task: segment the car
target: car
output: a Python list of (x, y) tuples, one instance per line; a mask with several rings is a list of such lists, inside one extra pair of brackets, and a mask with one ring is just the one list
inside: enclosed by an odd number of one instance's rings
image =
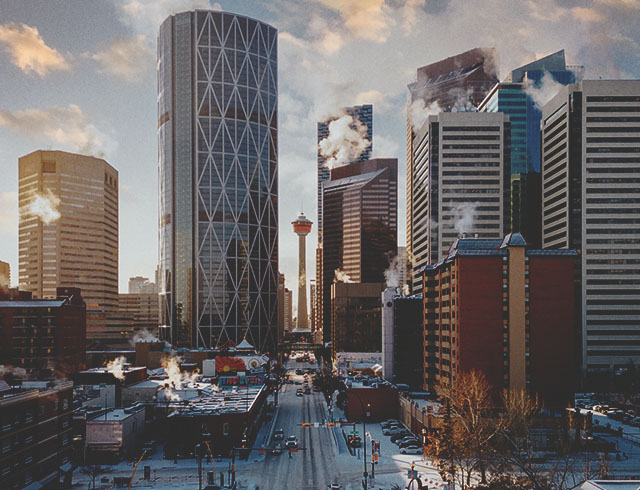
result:
[(630, 420), (629, 424), (636, 427), (640, 427), (640, 417), (635, 417)]
[(272, 450), (272, 454), (278, 455), (282, 453), (283, 447), (284, 446), (280, 443), (277, 443)]
[(296, 393), (296, 396), (299, 397), (303, 397), (304, 395), (303, 391), (302, 390), (298, 390)]
[(390, 419), (380, 423), (381, 428), (387, 428), (391, 426), (399, 426), (401, 425), (400, 422), (394, 419)]
[(280, 441), (284, 440), (284, 430), (281, 428), (274, 430), (273, 439), (275, 441)]
[(313, 389), (314, 392), (320, 392), (321, 390), (319, 386), (314, 386)]
[(289, 435), (287, 439), (285, 445), (287, 449), (296, 448), (298, 447), (297, 437), (294, 435)]
[(337, 483), (333, 483), (331, 484), (330, 484), (326, 487), (330, 490), (341, 490), (343, 489), (342, 485), (341, 485)]
[(415, 439), (411, 439), (407, 438), (408, 439), (401, 440), (401, 441), (398, 445), (398, 447), (402, 449), (403, 448), (410, 446), (417, 445), (422, 446), (421, 442), (419, 440)]
[(392, 427), (394, 428), (387, 429), (383, 429), (383, 435), (387, 436), (391, 436), (396, 435), (402, 433), (403, 433), (408, 430), (407, 429), (403, 427)]
[(403, 447), (400, 451), (401, 454), (422, 454), (423, 450), (422, 446), (414, 445)]
[(405, 429), (396, 434), (392, 435), (390, 439), (392, 443), (396, 443), (398, 441), (407, 437), (413, 436), (413, 435), (409, 430)]
[(298, 375), (302, 375), (303, 373), (302, 369), (296, 369), (295, 374)]
[(310, 388), (307, 386), (304, 391), (304, 394), (310, 394), (312, 393)]
[(361, 440), (360, 436), (356, 435), (349, 435), (348, 438), (347, 442), (349, 446), (354, 447), (361, 447)]

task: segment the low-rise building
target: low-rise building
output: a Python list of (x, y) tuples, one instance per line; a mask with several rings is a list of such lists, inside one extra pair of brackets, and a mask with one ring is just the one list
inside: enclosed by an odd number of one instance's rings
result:
[(48, 489), (70, 488), (72, 471), (71, 461), (72, 443), (71, 433), (72, 427), (72, 398), (73, 384), (69, 382), (29, 382), (12, 388), (5, 382), (0, 380), (0, 486), (4, 489), (21, 489), (31, 486)]
[(86, 462), (118, 461), (124, 458), (131, 458), (138, 454), (144, 441), (144, 431), (145, 413), (143, 409), (127, 408), (123, 409), (113, 409), (86, 421), (86, 435), (85, 439), (86, 451)]
[(331, 285), (331, 327), (332, 359), (339, 352), (381, 352), (382, 346), (381, 321), (381, 293), (386, 287), (384, 283), (350, 283), (336, 282)]
[(31, 292), (0, 289), (0, 364), (10, 365), (23, 368), (27, 373), (40, 379), (54, 377), (54, 370), (66, 377), (85, 366), (86, 320), (86, 306), (79, 288), (58, 287), (56, 299), (33, 299)]
[(386, 382), (374, 383), (364, 381), (348, 383), (346, 391), (346, 402), (345, 415), (349, 421), (361, 421), (365, 415), (367, 421), (379, 421), (397, 417), (398, 411), (398, 390), (393, 386)]

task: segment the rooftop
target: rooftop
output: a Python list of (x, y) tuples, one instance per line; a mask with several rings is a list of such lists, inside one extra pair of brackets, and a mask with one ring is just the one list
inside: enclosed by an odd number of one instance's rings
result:
[(168, 416), (171, 417), (188, 417), (208, 415), (218, 415), (228, 413), (243, 413), (251, 409), (262, 391), (266, 389), (264, 385), (251, 386), (245, 387), (241, 386), (237, 386), (215, 390), (212, 385), (208, 385), (211, 387), (198, 398), (184, 402), (186, 405), (181, 405)]
[(95, 422), (106, 421), (116, 421), (125, 420), (130, 417), (133, 416), (143, 409), (142, 408), (136, 409), (129, 408), (123, 409), (119, 408), (117, 409), (113, 409), (97, 416), (91, 420)]

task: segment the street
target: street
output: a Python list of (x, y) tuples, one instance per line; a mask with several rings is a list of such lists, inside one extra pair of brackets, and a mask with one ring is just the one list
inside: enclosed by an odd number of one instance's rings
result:
[[(282, 428), (286, 437), (294, 434), (298, 439), (298, 444), (301, 449), (296, 453), (292, 453), (290, 458), (286, 450), (279, 455), (268, 454), (263, 464), (245, 468), (251, 472), (254, 480), (264, 489), (290, 488), (310, 490), (326, 489), (327, 485), (338, 480), (336, 457), (336, 442), (331, 428), (323, 427), (302, 428), (300, 424), (307, 422), (323, 422), (327, 417), (326, 403), (321, 392), (313, 392), (302, 397), (296, 397), (296, 390), (301, 385), (285, 384), (280, 391), (279, 400), (279, 412), (274, 427), (277, 429)], [(310, 367), (310, 365), (291, 362), (290, 366), (294, 369), (298, 367)], [(302, 376), (294, 376), (294, 380), (302, 381)]]

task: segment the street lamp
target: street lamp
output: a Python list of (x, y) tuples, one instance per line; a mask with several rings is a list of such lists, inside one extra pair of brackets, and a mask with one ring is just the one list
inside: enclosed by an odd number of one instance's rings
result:
[[(366, 490), (367, 487), (368, 475), (366, 463), (367, 456), (366, 455), (366, 441), (364, 441), (363, 470), (363, 490)], [(361, 406), (363, 417), (362, 421), (363, 427), (363, 437), (365, 437), (366, 431), (366, 422), (365, 424), (366, 414), (364, 405), (359, 395), (354, 391), (350, 392), (356, 396)], [(370, 409), (370, 404), (367, 404), (367, 409)]]

